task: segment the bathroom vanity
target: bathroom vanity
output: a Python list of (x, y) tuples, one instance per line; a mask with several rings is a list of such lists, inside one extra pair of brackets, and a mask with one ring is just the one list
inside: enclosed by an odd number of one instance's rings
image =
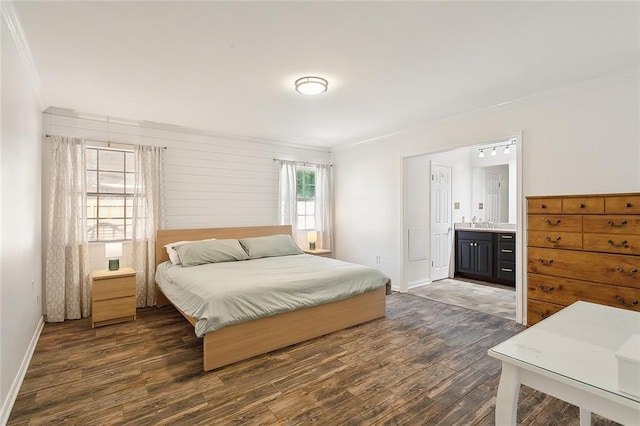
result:
[(500, 227), (489, 228), (456, 226), (455, 235), (455, 276), (474, 279), (507, 285), (515, 286), (516, 235), (515, 229)]

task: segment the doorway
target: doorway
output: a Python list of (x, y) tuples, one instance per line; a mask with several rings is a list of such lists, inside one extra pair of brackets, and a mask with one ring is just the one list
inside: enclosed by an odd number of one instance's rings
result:
[[(508, 137), (442, 152), (428, 153), (403, 158), (403, 271), (402, 281), (399, 286), (402, 293), (423, 286), (427, 288), (432, 282), (443, 279), (449, 280), (454, 278), (455, 252), (453, 241), (456, 230), (462, 222), (470, 226), (475, 215), (474, 226), (490, 227), (497, 223), (507, 224), (515, 229), (517, 240), (515, 299), (516, 320), (522, 324), (524, 307), (524, 273), (523, 254), (525, 249), (522, 226), (522, 145), (520, 133)], [(450, 179), (451, 189), (443, 195), (438, 188), (440, 175), (436, 165), (446, 165), (451, 171)], [(410, 255), (410, 247), (425, 247), (420, 257)], [(449, 218), (439, 205), (444, 198), (450, 209)], [(416, 241), (419, 234), (425, 237), (425, 243), (420, 244)], [(481, 182), (474, 178), (480, 171), (483, 177)], [(481, 155), (483, 151), (492, 153), (486, 156)], [(449, 234), (449, 239), (442, 237)], [(444, 244), (448, 240), (452, 243)]]

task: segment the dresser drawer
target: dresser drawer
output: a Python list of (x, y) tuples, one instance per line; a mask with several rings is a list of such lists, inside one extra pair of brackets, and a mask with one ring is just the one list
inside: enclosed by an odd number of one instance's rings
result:
[(562, 249), (569, 249), (582, 250), (582, 233), (572, 232), (559, 232), (554, 230), (544, 231), (536, 231), (528, 230), (528, 240), (527, 242), (528, 246), (537, 247), (557, 248)]
[(534, 274), (527, 274), (527, 294), (528, 298), (560, 305), (567, 306), (577, 301), (585, 301), (638, 311), (640, 311), (640, 290), (632, 288), (619, 286), (595, 283), (585, 281)]
[[(583, 239), (584, 250), (588, 251), (614, 253), (636, 255), (640, 255), (640, 235), (601, 234), (585, 233)], [(638, 264), (640, 264), (640, 258), (638, 258)]]
[(527, 304), (527, 326), (533, 325), (561, 310), (565, 306), (528, 299)]
[(604, 197), (585, 197), (583, 198), (566, 198), (562, 200), (562, 212), (570, 214), (604, 214)]
[(135, 276), (128, 276), (126, 277), (122, 277), (99, 280), (93, 280), (92, 286), (93, 300), (104, 300), (129, 296), (135, 296), (136, 290)]
[(528, 223), (527, 230), (551, 230), (563, 232), (582, 232), (583, 226), (583, 220), (582, 216), (577, 215), (529, 215), (527, 219)]
[(528, 251), (527, 272), (532, 273), (597, 282), (620, 285), (622, 286), (640, 288), (640, 257), (610, 254), (529, 247)]
[(635, 196), (623, 196), (605, 197), (605, 212), (615, 214), (640, 214), (640, 196), (633, 195)]
[(93, 302), (92, 311), (92, 321), (95, 323), (99, 323), (103, 321), (112, 320), (120, 318), (129, 318), (127, 317), (135, 318), (136, 314), (136, 300), (135, 296), (120, 298)]
[(584, 232), (592, 233), (623, 234), (631, 234), (640, 235), (640, 216), (635, 216), (604, 215), (606, 216), (583, 216), (583, 224)]
[(527, 209), (529, 214), (550, 213), (562, 213), (562, 198), (537, 198), (535, 199), (527, 199)]

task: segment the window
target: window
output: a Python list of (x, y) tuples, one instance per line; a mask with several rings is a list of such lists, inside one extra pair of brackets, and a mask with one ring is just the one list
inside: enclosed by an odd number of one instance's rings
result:
[(315, 230), (315, 170), (312, 168), (299, 167), (296, 173), (296, 185), (297, 207), (297, 215), (298, 231)]
[(107, 241), (130, 240), (133, 214), (134, 164), (133, 151), (104, 148), (88, 147), (86, 151), (87, 173), (87, 218), (88, 228), (87, 233), (88, 241)]

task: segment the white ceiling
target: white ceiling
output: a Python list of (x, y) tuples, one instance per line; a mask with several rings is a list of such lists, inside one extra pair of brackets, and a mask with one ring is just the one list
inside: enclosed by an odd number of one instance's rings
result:
[[(216, 133), (327, 147), (364, 140), (446, 116), (493, 105), (640, 66), (640, 3), (584, 2), (230, 2), (19, 2), (15, 4), (34, 58), (47, 105), (81, 112), (184, 126)], [(329, 91), (316, 97), (301, 96), (293, 88), (294, 79), (307, 75), (319, 75), (329, 80)]]

